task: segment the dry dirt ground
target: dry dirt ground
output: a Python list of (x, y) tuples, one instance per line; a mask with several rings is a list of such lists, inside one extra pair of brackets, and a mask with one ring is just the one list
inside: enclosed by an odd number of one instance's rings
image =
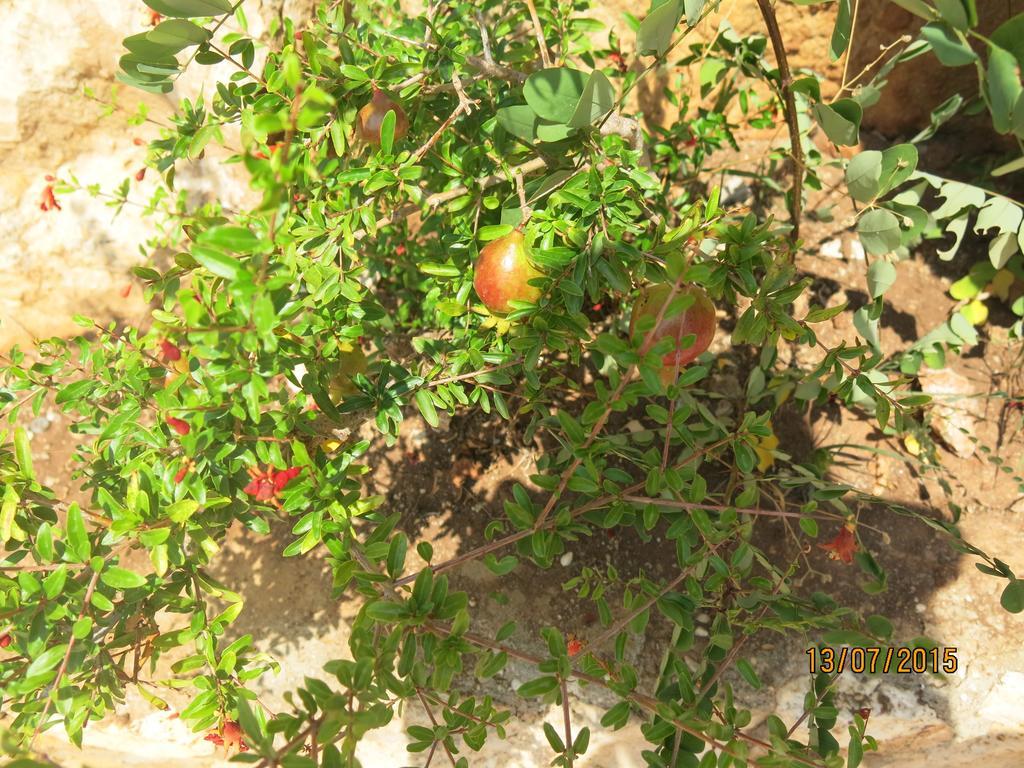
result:
[[(960, 766), (976, 759), (993, 768), (1024, 765), (1024, 620), (998, 608), (1000, 582), (977, 571), (925, 525), (878, 509), (864, 510), (867, 542), (890, 575), (888, 592), (871, 598), (860, 589), (853, 570), (829, 561), (818, 548), (807, 551), (804, 590), (821, 589), (867, 613), (883, 613), (894, 620), (899, 640), (925, 635), (958, 649), (961, 670), (950, 676), (843, 676), (839, 681), (840, 733), (854, 708), (871, 707), (871, 733), (882, 741), (882, 753), (866, 757), (867, 766)], [(429, 540), (440, 560), (480, 544), (487, 522), (498, 517), (514, 483), (529, 484), (540, 445), (522, 445), (505, 423), (478, 415), (451, 418), (435, 431), (412, 416), (395, 447), (376, 441), (367, 460), (376, 467), (370, 491), (383, 494), (412, 541)], [(261, 683), (260, 697), (271, 709), (285, 706), (282, 696), (328, 660), (346, 653), (347, 621), (359, 607), (355, 600), (330, 601), (330, 572), (322, 558), (284, 559), (279, 554), (289, 539), (285, 529), (263, 538), (239, 529), (227, 541), (215, 574), (244, 595), (247, 606), (235, 628), (282, 661), (282, 673)], [(511, 616), (521, 623), (517, 641), (529, 652), (538, 628), (551, 625), (585, 638), (596, 631), (596, 617), (561, 589), (562, 582), (586, 566), (613, 563), (627, 574), (641, 569), (657, 578), (674, 576), (672, 552), (657, 539), (645, 543), (630, 532), (584, 540), (572, 548), (572, 561), (544, 572), (527, 564), (500, 580), (476, 563), (452, 572), (452, 586), (470, 592), (479, 632), (493, 631)], [(902, 448), (878, 432), (872, 419), (832, 408), (791, 410), (777, 427), (782, 451), (800, 459), (823, 447), (834, 452), (833, 473), (863, 490), (945, 519), (951, 513), (935, 473), (882, 452)], [(84, 757), (52, 734), (44, 741), (48, 754), (61, 763), (100, 766), (199, 766), (219, 764), (225, 757), (167, 713), (155, 712), (135, 694), (117, 716), (88, 728)], [(1024, 509), (1016, 484), (978, 451), (966, 459), (954, 453), (937, 433), (921, 434), (926, 447), (932, 434), (942, 470), (964, 512), (962, 528), (965, 538), (1024, 573), (1021, 514)], [(1007, 410), (994, 391), (1021, 385), (1012, 375), (1020, 363), (994, 315), (979, 344), (951, 363), (973, 397), (962, 396), (951, 405), (979, 417), (971, 425), (976, 440), (1021, 467), (1021, 415)], [(97, 265), (94, 242), (87, 241), (78, 261), (64, 243), (65, 269), (97, 270), (106, 292), (83, 310), (80, 283), (24, 288), (4, 309), (24, 319), (46, 320), (44, 333), (63, 331), (61, 312), (89, 311), (98, 318), (142, 318), (147, 308), (118, 295), (133, 257), (120, 250)], [(889, 350), (902, 347), (944, 319), (953, 304), (946, 291), (975, 253), (942, 268), (926, 248), (899, 265), (900, 279), (887, 295), (883, 342)], [(840, 194), (833, 222), (808, 222), (799, 267), (814, 277), (816, 301), (865, 303), (865, 263), (849, 243), (853, 211), (843, 206)], [(766, 687), (757, 693), (741, 686), (741, 701), (755, 711), (754, 727), (773, 711), (791, 723), (800, 715), (807, 683), (805, 650), (813, 638), (754, 638), (747, 654)], [(528, 667), (514, 664), (481, 688), (521, 718), (506, 742), (494, 742), (470, 762), (474, 766), (542, 767), (551, 759), (539, 722), (560, 723), (561, 712), (541, 710), (511, 696), (512, 688), (532, 676)], [(596, 734), (579, 768), (633, 768), (645, 743), (635, 722), (615, 734), (597, 728), (605, 700), (595, 690), (572, 688), (574, 726), (590, 725)], [(46, 408), (41, 417), (27, 420), (41, 478), (62, 493), (75, 493), (66, 420)], [(818, 6), (808, 13), (788, 4), (779, 7), (796, 64), (837, 74), (822, 62), (832, 23), (831, 6)], [(400, 727), (427, 721), (424, 712), (412, 707), (367, 740), (362, 755), (366, 766), (422, 766), (422, 760), (404, 752)], [(745, 351), (730, 349), (723, 332), (713, 348), (724, 362), (715, 384), (720, 399), (741, 405)], [(74, 167), (74, 153), (61, 149), (18, 160), (20, 208), (36, 194), (30, 174), (63, 161)], [(654, 676), (668, 627), (655, 621), (645, 640), (631, 642), (629, 653), (648, 681)], [(785, 525), (770, 521), (759, 525), (759, 543), (782, 563), (798, 555), (795, 537)], [(781, 134), (747, 135), (743, 153), (725, 159), (733, 170), (751, 170)], [(737, 1), (721, 6), (739, 30), (757, 26), (756, 5)], [(845, 314), (821, 330), (823, 340), (832, 345), (855, 334)], [(133, 31), (140, 21), (127, 12), (109, 10), (113, 39)], [(619, 12), (637, 3), (607, 3), (598, 14), (622, 28)], [(109, 130), (90, 135), (99, 153), (120, 140)], [(54, 104), (29, 104), (35, 122), (44, 122)], [(657, 80), (641, 93), (641, 103), (657, 96)], [(134, 161), (126, 143), (119, 161), (128, 169)], [(827, 193), (813, 193), (808, 209), (818, 207)], [(830, 246), (837, 237), (846, 245), (837, 258)], [(94, 78), (101, 82), (110, 70), (105, 62)], [(143, 232), (132, 230), (119, 236), (142, 239)], [(411, 552), (407, 568), (419, 563)]]

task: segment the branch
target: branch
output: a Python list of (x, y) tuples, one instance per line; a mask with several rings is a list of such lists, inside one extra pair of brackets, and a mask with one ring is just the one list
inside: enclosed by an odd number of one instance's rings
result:
[(541, 58), (544, 68), (550, 68), (552, 64), (548, 50), (541, 23), (533, 0), (524, 0), (529, 12), (537, 41)]
[(793, 227), (790, 238), (793, 243), (798, 242), (801, 214), (803, 177), (805, 165), (797, 117), (796, 105), (792, 87), (792, 79), (784, 44), (774, 11), (769, 0), (758, 0), (758, 4), (768, 30), (779, 69), (781, 91), (785, 101), (785, 114), (788, 126), (792, 153), (794, 177), (790, 210)]

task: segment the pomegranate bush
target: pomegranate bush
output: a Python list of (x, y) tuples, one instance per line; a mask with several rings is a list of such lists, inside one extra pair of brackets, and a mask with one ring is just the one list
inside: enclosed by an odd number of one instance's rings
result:
[[(766, 630), (855, 645), (889, 644), (892, 625), (796, 587), (803, 559), (777, 563), (754, 539), (759, 521), (791, 518), (788, 536), (860, 572), (865, 590), (879, 592), (889, 585), (857, 520), (863, 493), (828, 478), (826, 465), (796, 463), (780, 450), (771, 421), (781, 406), (836, 400), (898, 434), (928, 402), (897, 355), (884, 355), (870, 333), (857, 346), (823, 347), (814, 326), (848, 310), (844, 305), (795, 310), (810, 281), (794, 268), (804, 184), (816, 185), (819, 156), (806, 139), (811, 114), (831, 139), (854, 144), (860, 106), (852, 97), (825, 103), (813, 77), (792, 78), (771, 7), (762, 2), (767, 35), (690, 35), (714, 7), (699, 0), (655, 2), (625, 51), (615, 38), (600, 46), (585, 2), (432, 2), (416, 17), (384, 2), (324, 2), (311, 20), (283, 20), (260, 41), (247, 34), (244, 3), (225, 0), (147, 0), (155, 26), (125, 40), (121, 78), (133, 86), (167, 94), (186, 67), (218, 65), (230, 72), (202, 101), (183, 102), (170, 127), (148, 145), (148, 165), (168, 187), (158, 204), (164, 227), (149, 263), (136, 269), (153, 309), (143, 329), (82, 320), (83, 336), (9, 353), (0, 390), (11, 427), (1, 451), (0, 657), (8, 751), (31, 763), (33, 738), (60, 722), (74, 741), (134, 686), (159, 708), (168, 688), (192, 692), (181, 718), (251, 764), (353, 766), (361, 737), (391, 721), (403, 701), (427, 708), (434, 726), (408, 726), (408, 748), (422, 764), (472, 765), (474, 751), (510, 727), (506, 703), (475, 693), (474, 678), (492, 678), (513, 662), (533, 669), (516, 694), (565, 707), (564, 729), (545, 728), (554, 764), (568, 767), (586, 753), (591, 732), (570, 722), (567, 693), (603, 689), (615, 698), (600, 724), (612, 730), (641, 717), (651, 766), (795, 765), (854, 766), (871, 746), (866, 714), (836, 711), (827, 674), (811, 681), (803, 727), (774, 717), (755, 733), (743, 694), (762, 683), (744, 655), (746, 639)], [(398, 512), (365, 491), (368, 424), (379, 440), (394, 441), (411, 415), (436, 428), (441, 414), (497, 413), (514, 444), (543, 443), (535, 474), (504, 498), (504, 513), (453, 559), (438, 559), (429, 541), (410, 541)], [(361, 600), (348, 648), (296, 692), (293, 711), (271, 714), (257, 700), (251, 684), (278, 664), (231, 628), (245, 607), (235, 590), (209, 575), (228, 530), (239, 525), (261, 534), (278, 525), (291, 531), (287, 557), (329, 552), (336, 598)], [(600, 632), (571, 638), (555, 626), (532, 634), (510, 621), (495, 635), (478, 631), (467, 594), (452, 588), (448, 575), (475, 559), (497, 574), (549, 568), (576, 542), (608, 531), (645, 541), (662, 536), (675, 550), (677, 575), (653, 580), (636, 561), (571, 576), (564, 586), (599, 612)], [(778, 120), (793, 141), (774, 150), (770, 172), (790, 192), (769, 209), (724, 203), (703, 163), (747, 126), (766, 127)], [(70, 418), (85, 503), (59, 497), (38, 480), (19, 414), (49, 399)], [(631, 98), (639, 82), (668, 60), (692, 62), (717, 61), (716, 83), (727, 83), (711, 109), (666, 92), (679, 117), (663, 126), (643, 124)], [(235, 211), (170, 195), (177, 169), (217, 146), (243, 167), (262, 200), (250, 210)], [(1004, 605), (1020, 611), (1023, 589), (1008, 566), (960, 540), (954, 525), (890, 505), (893, 518), (918, 517), (1007, 583)], [(656, 622), (673, 626), (657, 680), (640, 680), (627, 649)], [(715, 374), (726, 349), (747, 378), (738, 409), (715, 408)], [(902, 149), (885, 179), (870, 189), (871, 213), (889, 212), (878, 199), (912, 174), (917, 154)], [(873, 265), (863, 327), (878, 322), (889, 272)], [(915, 213), (907, 211), (894, 232), (877, 229), (869, 251), (895, 250)], [(816, 365), (780, 364), (780, 349), (813, 348)], [(72, 179), (49, 186), (49, 216), (78, 187)], [(832, 53), (843, 56), (851, 19), (841, 13)], [(709, 637), (695, 633), (694, 614), (714, 606)], [(955, 334), (928, 343), (931, 355), (958, 346)], [(156, 676), (157, 660), (175, 656), (171, 678)], [(148, 555), (147, 567), (128, 566), (129, 553)]]

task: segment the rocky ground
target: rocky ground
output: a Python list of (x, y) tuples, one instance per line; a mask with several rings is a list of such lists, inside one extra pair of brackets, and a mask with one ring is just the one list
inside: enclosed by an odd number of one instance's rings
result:
[[(0, 10), (0, 42), (8, 53), (0, 111), (0, 269), (9, 279), (0, 281), (0, 349), (41, 336), (73, 333), (72, 314), (142, 323), (149, 312), (128, 272), (152, 226), (130, 210), (116, 216), (103, 202), (81, 194), (63, 198), (64, 211), (43, 214), (38, 205), (46, 174), (60, 172), (112, 187), (141, 167), (143, 150), (132, 139), (154, 137), (156, 126), (126, 127), (125, 114), (101, 118), (99, 105), (81, 96), (83, 85), (108, 98), (120, 39), (146, 24), (145, 8), (134, 0), (66, 2), (17, 0)], [(977, 759), (992, 768), (1024, 765), (1024, 620), (998, 608), (999, 582), (977, 571), (923, 525), (902, 518), (897, 527), (878, 510), (864, 518), (889, 532), (890, 541), (876, 551), (890, 573), (890, 590), (877, 599), (862, 594), (851, 571), (812, 551), (807, 586), (831, 591), (858, 608), (894, 618), (899, 639), (925, 635), (959, 650), (960, 670), (952, 676), (843, 676), (838, 687), (841, 719), (860, 706), (872, 708), (870, 732), (881, 741), (882, 752), (864, 759), (873, 768), (964, 765)], [(375, 492), (383, 493), (413, 540), (428, 539), (441, 559), (480, 542), (486, 521), (498, 515), (513, 482), (529, 482), (536, 449), (511, 445), (501, 424), (475, 416), (453, 419), (437, 431), (411, 419), (396, 447), (374, 444)], [(931, 435), (963, 513), (964, 537), (1024, 572), (1020, 556), (1022, 505), (1015, 485), (956, 428), (963, 425), (979, 443), (1009, 458), (1021, 455), (1020, 417), (1015, 425), (992, 390), (1021, 385), (1011, 377), (1019, 361), (994, 322), (978, 345), (931, 383), (947, 404)], [(272, 708), (283, 706), (282, 695), (323, 663), (346, 652), (347, 620), (358, 606), (329, 600), (330, 573), (322, 559), (281, 559), (287, 531), (261, 538), (240, 529), (229, 539), (215, 575), (244, 594), (247, 606), (235, 630), (254, 634), (259, 647), (279, 657), (282, 673), (262, 682), (261, 699)], [(471, 592), (482, 632), (497, 627), (509, 613), (520, 614), (527, 630), (551, 624), (585, 634), (596, 618), (577, 613), (560, 583), (583, 566), (613, 561), (660, 575), (671, 565), (657, 549), (624, 536), (581, 543), (568, 561), (545, 573), (524, 567), (499, 583), (485, 568), (471, 565), (455, 573), (453, 586)], [(935, 474), (875, 450), (890, 447), (869, 420), (847, 413), (795, 412), (779, 430), (782, 451), (799, 456), (826, 445), (837, 451), (836, 475), (864, 490), (940, 516), (950, 514)], [(156, 712), (134, 693), (116, 717), (88, 727), (83, 754), (50, 733), (44, 743), (48, 755), (65, 766), (213, 766), (226, 757), (172, 716), (174, 712)], [(944, 319), (952, 303), (946, 290), (962, 264), (937, 272), (934, 258), (924, 251), (899, 265), (900, 279), (888, 294), (883, 343), (897, 349)], [(864, 303), (865, 261), (849, 229), (852, 211), (839, 207), (832, 222), (809, 223), (799, 267), (816, 278), (815, 290), (830, 302)], [(766, 686), (759, 692), (743, 689), (743, 701), (755, 711), (754, 726), (772, 711), (792, 723), (802, 711), (809, 637), (751, 643), (748, 656)], [(483, 690), (516, 709), (518, 721), (505, 742), (492, 741), (471, 765), (541, 767), (550, 759), (540, 720), (561, 724), (561, 712), (537, 710), (509, 695), (514, 686), (530, 677), (529, 669), (512, 664)], [(599, 728), (602, 701), (593, 690), (571, 690), (574, 727), (591, 726), (595, 737), (577, 768), (633, 768), (645, 743), (635, 722), (613, 734)], [(67, 492), (70, 449), (60, 415), (46, 411), (30, 423), (37, 463), (43, 481)], [(787, 4), (780, 10), (796, 65), (818, 66), (831, 30), (832, 10), (809, 14)], [(366, 741), (361, 754), (366, 766), (422, 766), (422, 760), (405, 752), (400, 730), (427, 717), (412, 707)], [(229, 204), (245, 202), (249, 190), (211, 154), (179, 183)], [(198, 77), (167, 98), (123, 93), (129, 112), (142, 100), (155, 121), (166, 116), (179, 96), (198, 92)], [(768, 145), (784, 138), (778, 134), (755, 137), (729, 162), (735, 170), (754, 168)], [(757, 26), (754, 3), (725, 2), (721, 9), (739, 30)], [(656, 626), (647, 638), (651, 648), (632, 647), (635, 661), (649, 677), (659, 661), (652, 651), (667, 630)], [(763, 525), (764, 546), (783, 557), (791, 545), (782, 526)], [(844, 314), (821, 331), (831, 345), (855, 333)], [(725, 399), (741, 396), (739, 378), (727, 364), (717, 381)], [(606, 3), (598, 15), (622, 28), (620, 10), (636, 4)], [(143, 204), (154, 188), (132, 181), (132, 200)], [(654, 98), (667, 79), (640, 91), (641, 103)], [(731, 355), (721, 335), (714, 349), (728, 362)], [(754, 190), (735, 190), (741, 205)]]

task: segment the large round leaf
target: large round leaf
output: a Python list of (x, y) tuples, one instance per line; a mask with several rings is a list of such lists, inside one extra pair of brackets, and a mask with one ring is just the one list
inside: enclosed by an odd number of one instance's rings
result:
[(230, 12), (232, 8), (231, 0), (144, 0), (146, 5), (164, 16), (185, 18), (194, 17), (219, 16)]
[(890, 211), (882, 209), (876, 209), (863, 214), (858, 224), (858, 232), (865, 249), (870, 253), (876, 255), (884, 255), (896, 249), (900, 244), (900, 231), (899, 222), (895, 215)]
[(552, 122), (566, 124), (572, 120), (578, 104), (586, 86), (587, 76), (581, 71), (566, 67), (543, 69), (529, 76), (523, 89), (527, 103), (539, 117)]

